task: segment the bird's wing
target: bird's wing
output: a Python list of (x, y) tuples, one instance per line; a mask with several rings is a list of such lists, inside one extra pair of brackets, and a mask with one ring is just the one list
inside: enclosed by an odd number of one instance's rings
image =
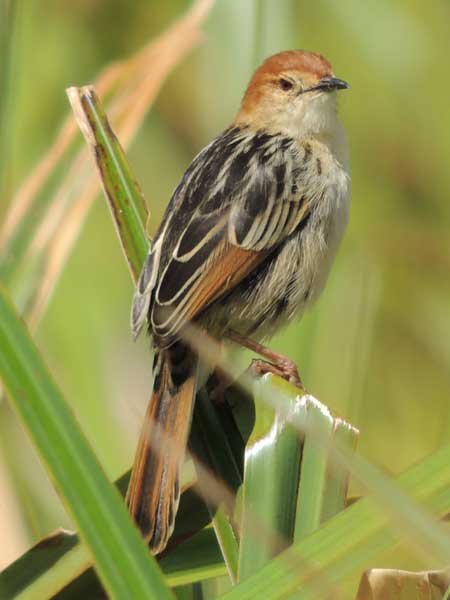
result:
[[(208, 162), (190, 181), (188, 187), (190, 194), (194, 185), (197, 191), (207, 192), (195, 211), (187, 215), (185, 208), (189, 198), (184, 197), (182, 202), (174, 206), (167, 226), (144, 267), (139, 296), (134, 305), (135, 320), (143, 322), (148, 310), (151, 318), (150, 327), (160, 346), (169, 345), (177, 336), (181, 327), (204, 311), (211, 303), (231, 290), (263, 261), (277, 245), (305, 221), (310, 205), (305, 192), (297, 157), (282, 140), (264, 134), (254, 135), (236, 147), (229, 157), (221, 160), (213, 170)], [(164, 240), (174, 236), (174, 232), (179, 232), (178, 240), (171, 248), (170, 256), (162, 257), (164, 247), (168, 245)], [(152, 301), (144, 295), (147, 288), (152, 290)], [(155, 261), (159, 261), (158, 274), (155, 273)], [(211, 182), (207, 186), (204, 178)]]

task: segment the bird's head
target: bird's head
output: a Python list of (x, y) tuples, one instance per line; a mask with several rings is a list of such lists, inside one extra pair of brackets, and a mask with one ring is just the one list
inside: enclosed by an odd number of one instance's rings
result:
[(350, 87), (346, 82), (334, 76), (331, 65), (324, 57), (317, 53), (299, 50), (282, 52), (269, 57), (255, 72), (244, 95), (240, 110), (235, 120), (236, 124), (285, 133), (292, 136), (314, 135), (333, 130), (336, 122), (336, 91)]

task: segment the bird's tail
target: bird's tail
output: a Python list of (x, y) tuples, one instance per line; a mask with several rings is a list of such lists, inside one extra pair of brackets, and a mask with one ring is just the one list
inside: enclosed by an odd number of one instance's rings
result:
[(179, 342), (168, 349), (161, 351), (155, 356), (154, 381), (152, 397), (148, 406), (137, 450), (126, 500), (131, 514), (149, 544), (154, 555), (163, 551), (172, 533), (180, 496), (179, 473), (184, 458), (190, 427), (196, 387), (197, 358), (186, 345)]

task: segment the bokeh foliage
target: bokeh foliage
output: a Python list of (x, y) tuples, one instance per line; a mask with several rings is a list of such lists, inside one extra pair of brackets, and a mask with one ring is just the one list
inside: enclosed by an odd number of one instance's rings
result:
[[(205, 28), (206, 39), (170, 77), (129, 154), (152, 212), (150, 231), (154, 233), (174, 186), (195, 153), (232, 119), (250, 72), (266, 54), (293, 46), (320, 51), (332, 61), (337, 75), (349, 81), (353, 89), (341, 95), (341, 112), (350, 141), (353, 186), (350, 224), (330, 281), (320, 302), (299, 324), (295, 323), (275, 338), (272, 345), (298, 361), (303, 380), (315, 395), (361, 430), (360, 452), (390, 473), (398, 474), (443, 444), (449, 438), (450, 346), (450, 262), (449, 243), (450, 138), (449, 83), (442, 64), (448, 45), (449, 6), (445, 0), (427, 2), (358, 0), (303, 2), (299, 0), (218, 0)], [(150, 389), (148, 343), (133, 344), (128, 330), (131, 284), (103, 199), (99, 197), (38, 332), (38, 342), (108, 474), (115, 478), (130, 465), (141, 417)], [(11, 60), (13, 67), (8, 74), (7, 137), (2, 139), (0, 216), (4, 214), (14, 191), (48, 146), (68, 108), (64, 90), (68, 85), (88, 83), (106, 62), (131, 54), (185, 9), (189, 3), (181, 0), (89, 1), (29, 0), (18, 3), (14, 19)], [(0, 481), (0, 493), (17, 499), (14, 534), (26, 546), (60, 524), (70, 525), (13, 416), (5, 403), (0, 408), (0, 447), (5, 478)], [(429, 567), (404, 550), (384, 558), (385, 565), (410, 569)]]

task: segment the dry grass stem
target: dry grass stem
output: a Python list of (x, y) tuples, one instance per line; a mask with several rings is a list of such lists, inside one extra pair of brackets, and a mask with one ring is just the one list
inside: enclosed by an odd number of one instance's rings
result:
[[(95, 85), (101, 96), (109, 96), (108, 109), (122, 143), (125, 148), (131, 143), (145, 115), (168, 74), (201, 38), (200, 27), (213, 4), (213, 0), (197, 0), (189, 12), (159, 37), (148, 44), (130, 59), (110, 64), (95, 80)], [(68, 256), (79, 234), (99, 187), (96, 177), (89, 175), (88, 150), (84, 147), (73, 158), (57, 189), (48, 202), (45, 215), (28, 243), (26, 257), (41, 252), (43, 266), (40, 280), (34, 292), (27, 314), (30, 324), (36, 325), (46, 306)], [(53, 145), (23, 184), (14, 198), (0, 235), (0, 248), (5, 250), (20, 228), (22, 221), (42, 191), (50, 176), (58, 166), (75, 139), (76, 125), (70, 116), (64, 123)]]

